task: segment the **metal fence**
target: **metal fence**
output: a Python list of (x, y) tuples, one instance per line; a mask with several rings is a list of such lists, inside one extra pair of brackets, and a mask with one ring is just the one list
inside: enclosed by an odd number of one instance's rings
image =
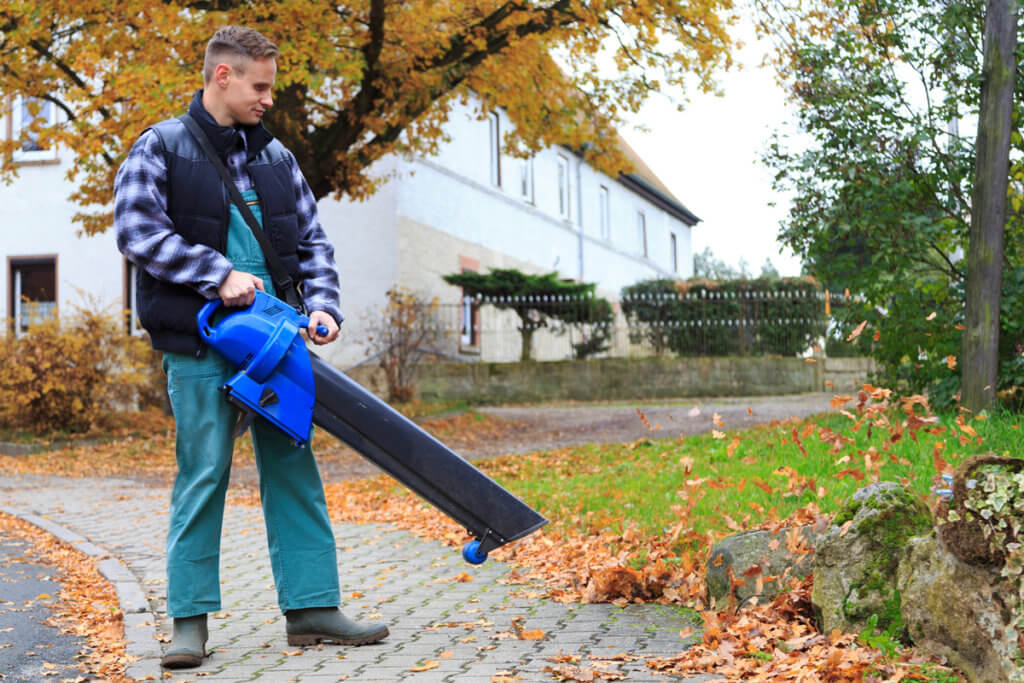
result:
[(739, 356), (762, 355), (793, 356), (804, 354), (823, 341), (831, 326), (828, 308), (842, 305), (842, 298), (816, 291), (747, 290), (739, 292), (701, 292), (641, 295), (611, 302), (595, 297), (467, 297), (457, 303), (441, 303), (431, 323), (440, 329), (446, 354), (498, 361), (519, 360), (526, 348), (534, 361), (589, 357), (662, 355), (683, 356)]

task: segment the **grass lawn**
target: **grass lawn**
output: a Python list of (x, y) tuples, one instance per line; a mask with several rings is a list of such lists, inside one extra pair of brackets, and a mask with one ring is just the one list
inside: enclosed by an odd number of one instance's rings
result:
[(832, 514), (859, 488), (874, 480), (902, 482), (924, 497), (938, 481), (937, 464), (954, 466), (968, 455), (985, 452), (1014, 455), (1020, 435), (1021, 415), (1001, 412), (969, 420), (953, 415), (941, 416), (936, 424), (926, 424), (912, 437), (893, 415), (885, 425), (880, 418), (866, 422), (854, 431), (855, 419), (835, 413), (734, 432), (694, 436), (673, 440), (644, 440), (629, 444), (601, 444), (494, 459), (481, 464), (483, 469), (551, 519), (553, 530), (586, 534), (604, 531), (621, 533), (630, 527), (645, 537), (658, 537), (679, 521), (679, 506), (692, 505), (688, 514), (694, 532), (720, 534), (788, 518), (802, 508), (815, 505), (824, 514)]

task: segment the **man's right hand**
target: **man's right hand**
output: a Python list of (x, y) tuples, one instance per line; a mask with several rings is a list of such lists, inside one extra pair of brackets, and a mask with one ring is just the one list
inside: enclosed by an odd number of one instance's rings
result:
[(255, 297), (255, 289), (265, 291), (262, 279), (246, 272), (232, 270), (218, 288), (218, 293), (224, 305), (230, 307), (239, 307), (251, 305)]

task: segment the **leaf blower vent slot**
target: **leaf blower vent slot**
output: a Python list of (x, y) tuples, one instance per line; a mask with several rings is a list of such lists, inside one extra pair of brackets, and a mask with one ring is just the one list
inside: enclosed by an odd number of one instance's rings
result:
[(276, 303), (272, 303), (263, 309), (263, 313), (269, 316), (274, 316), (278, 315), (286, 310)]

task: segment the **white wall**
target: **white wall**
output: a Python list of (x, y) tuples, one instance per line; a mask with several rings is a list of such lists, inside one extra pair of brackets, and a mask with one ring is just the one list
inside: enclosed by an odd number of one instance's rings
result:
[[(365, 201), (338, 200), (328, 197), (321, 199), (318, 205), (319, 219), (334, 248), (339, 273), (341, 310), (346, 319), (341, 328), (341, 335), (338, 342), (319, 349), (319, 353), (340, 366), (350, 366), (365, 359), (366, 317), (386, 305), (386, 292), (398, 282), (398, 260), (396, 224), (396, 212), (398, 185), (388, 181), (381, 189)], [(374, 165), (373, 173), (388, 176), (398, 163), (393, 157)]]
[(93, 302), (115, 314), (123, 309), (124, 266), (122, 257), (116, 248), (113, 229), (94, 237), (76, 237), (77, 226), (72, 224), (72, 217), (79, 209), (66, 199), (74, 188), (65, 180), (70, 154), (63, 152), (60, 164), (26, 165), (19, 168), (19, 177), (10, 185), (0, 185), (0, 261), (4, 268), (0, 283), (0, 309), (6, 319), (14, 314), (9, 308), (10, 258), (57, 254), (57, 303), (60, 310), (66, 312), (76, 306), (91, 306)]
[[(523, 201), (520, 187), (520, 159), (502, 153), (500, 187), (492, 184), (490, 169), (491, 151), (489, 121), (476, 119), (470, 106), (456, 105), (446, 129), (451, 139), (435, 156), (401, 163), (399, 175), (398, 216), (444, 231), (459, 239), (508, 254), (512, 258), (530, 263), (541, 271), (557, 271), (563, 277), (595, 282), (603, 293), (617, 294), (623, 286), (652, 277), (687, 277), (692, 275), (691, 228), (633, 190), (587, 165), (583, 160), (562, 147), (544, 149), (533, 157), (533, 201)], [(569, 219), (559, 216), (558, 157), (569, 159)], [(600, 237), (599, 188), (603, 185), (609, 189), (610, 234), (607, 240)], [(637, 228), (637, 211), (645, 212), (648, 240), (648, 257), (642, 257)], [(677, 237), (677, 270), (673, 272), (669, 234)], [(512, 125), (503, 111), (499, 113), (502, 136)]]

